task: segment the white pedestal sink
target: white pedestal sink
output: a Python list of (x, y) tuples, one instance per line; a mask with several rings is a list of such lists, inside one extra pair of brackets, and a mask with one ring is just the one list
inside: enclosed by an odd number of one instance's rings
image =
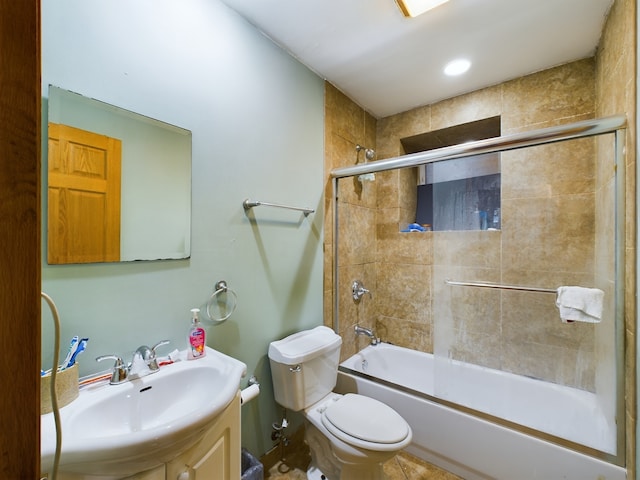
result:
[[(62, 429), (62, 449), (58, 471), (88, 475), (101, 475), (122, 476), (131, 475), (165, 463), (181, 453), (200, 439), (207, 428), (233, 399), (239, 388), (240, 379), (246, 374), (246, 364), (207, 347), (207, 354), (204, 358), (186, 361), (186, 351), (180, 353), (183, 360), (161, 367), (158, 372), (117, 385), (104, 384), (83, 388), (75, 401), (60, 409)], [(41, 469), (43, 473), (51, 471), (55, 450), (55, 429), (53, 413), (41, 415)]]

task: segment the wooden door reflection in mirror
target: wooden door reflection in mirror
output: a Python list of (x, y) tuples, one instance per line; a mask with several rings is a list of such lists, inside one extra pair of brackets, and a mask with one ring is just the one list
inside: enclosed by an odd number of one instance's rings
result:
[(108, 262), (120, 261), (120, 209), (121, 169), (121, 140), (61, 124), (49, 123), (48, 205), (48, 264)]

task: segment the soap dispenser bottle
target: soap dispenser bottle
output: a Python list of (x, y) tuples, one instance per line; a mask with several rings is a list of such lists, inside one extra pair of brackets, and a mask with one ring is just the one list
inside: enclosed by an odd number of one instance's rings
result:
[(206, 354), (205, 345), (206, 347), (206, 333), (199, 320), (199, 314), (200, 310), (196, 308), (191, 309), (192, 317), (191, 324), (188, 335), (188, 349), (187, 356), (188, 360), (198, 359), (204, 357)]

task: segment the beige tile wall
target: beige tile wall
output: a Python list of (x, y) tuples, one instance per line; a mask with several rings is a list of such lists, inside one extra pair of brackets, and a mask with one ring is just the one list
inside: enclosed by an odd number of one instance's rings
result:
[[(392, 343), (429, 352), (434, 350), (434, 319), (441, 320), (437, 345), (448, 356), (497, 368), (593, 389), (593, 326), (559, 324), (552, 297), (539, 294), (513, 293), (446, 287), (444, 279), (503, 282), (546, 287), (576, 283), (593, 284), (594, 203), (593, 140), (579, 140), (566, 145), (546, 146), (502, 154), (502, 232), (437, 232), (421, 234), (400, 233), (401, 226), (414, 220), (416, 192), (415, 169), (378, 173), (375, 183), (361, 183), (353, 178), (339, 180), (340, 207), (339, 228), (340, 332), (347, 337), (342, 355), (347, 356), (367, 342), (352, 335), (353, 324), (375, 327), (379, 336)], [(400, 138), (500, 114), (504, 134), (586, 119), (594, 116), (594, 60), (587, 59), (377, 121), (376, 145), (379, 159), (403, 154)], [(369, 116), (333, 87), (327, 87), (327, 162), (333, 167), (356, 163), (355, 144), (374, 141), (367, 130)], [(355, 278), (362, 281), (374, 294), (357, 303), (352, 300), (349, 287)], [(325, 287), (329, 294), (332, 285), (329, 268)], [(327, 215), (327, 232), (332, 232), (332, 218)], [(582, 363), (576, 372), (577, 358)]]
[[(358, 347), (352, 332), (353, 324), (358, 323), (371, 327), (374, 323), (372, 304), (366, 299), (357, 304), (351, 300), (350, 285), (355, 278), (361, 281), (374, 293), (376, 237), (375, 229), (376, 207), (376, 183), (361, 183), (354, 179), (347, 179), (340, 187), (340, 230), (351, 234), (342, 236), (339, 243), (340, 274), (338, 291), (340, 296), (340, 333), (343, 337), (342, 356), (346, 357), (356, 352)], [(325, 169), (327, 173), (325, 188), (325, 238), (324, 255), (325, 261), (324, 302), (325, 324), (333, 326), (333, 301), (334, 282), (332, 269), (333, 261), (333, 202), (332, 185), (328, 173), (332, 168), (350, 166), (364, 161), (364, 152), (357, 153), (356, 144), (375, 149), (376, 119), (327, 82), (325, 93)]]
[[(603, 375), (596, 363), (612, 333), (596, 336), (593, 325), (564, 325), (558, 320), (553, 298), (543, 294), (446, 287), (443, 279), (478, 280), (548, 287), (566, 284), (598, 285), (612, 298), (613, 265), (610, 260), (613, 247), (611, 200), (612, 191), (611, 140), (584, 140), (505, 153), (502, 158), (502, 232), (443, 232), (402, 234), (398, 227), (413, 220), (415, 209), (415, 174), (412, 170), (378, 173), (375, 182), (362, 184), (354, 179), (340, 180), (340, 213), (339, 290), (340, 332), (344, 338), (343, 358), (365, 346), (367, 339), (356, 339), (351, 331), (355, 322), (374, 328), (383, 339), (412, 348), (441, 352), (464, 360), (592, 390)], [(375, 146), (378, 160), (403, 154), (400, 138), (500, 114), (503, 135), (618, 113), (627, 113), (630, 124), (627, 137), (627, 254), (626, 349), (628, 465), (632, 473), (635, 468), (635, 351), (635, 153), (635, 0), (617, 0), (608, 17), (598, 55), (377, 121), (331, 85), (327, 84), (326, 113), (326, 169), (356, 164), (355, 145)], [(331, 183), (327, 180), (325, 239), (325, 324), (333, 324), (332, 232)], [(354, 279), (362, 280), (374, 295), (357, 303), (351, 299), (350, 284)], [(608, 318), (613, 314), (613, 303), (607, 302), (605, 313)], [(434, 330), (434, 319), (449, 319)]]

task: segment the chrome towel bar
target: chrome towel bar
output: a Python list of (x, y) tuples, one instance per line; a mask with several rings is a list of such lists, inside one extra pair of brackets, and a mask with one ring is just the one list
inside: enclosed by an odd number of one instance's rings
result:
[(549, 289), (545, 288), (531, 287), (508, 285), (504, 285), (492, 283), (466, 282), (462, 282), (452, 281), (447, 279), (445, 282), (446, 284), (454, 286), (464, 286), (486, 288), (499, 289), (510, 290), (525, 291), (545, 293), (557, 293), (557, 289)]
[(313, 209), (301, 207), (289, 206), (281, 204), (267, 202), (257, 201), (253, 201), (249, 199), (245, 199), (243, 202), (243, 209), (248, 210), (257, 206), (267, 206), (292, 210), (301, 211), (306, 215), (308, 215), (316, 211)]

